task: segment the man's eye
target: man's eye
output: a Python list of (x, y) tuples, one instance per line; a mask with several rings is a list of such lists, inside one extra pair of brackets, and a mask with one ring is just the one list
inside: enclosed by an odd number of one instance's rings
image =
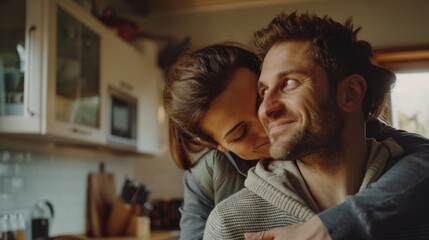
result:
[(282, 92), (284, 93), (290, 90), (292, 90), (298, 87), (299, 86), (299, 82), (297, 80), (293, 79), (285, 79), (283, 89), (282, 87)]
[(266, 87), (263, 87), (258, 89), (258, 94), (261, 99), (263, 99), (265, 95), (268, 90)]

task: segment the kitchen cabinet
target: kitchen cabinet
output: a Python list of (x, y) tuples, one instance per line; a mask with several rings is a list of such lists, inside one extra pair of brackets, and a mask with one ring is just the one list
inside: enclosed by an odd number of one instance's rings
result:
[(0, 23), (0, 65), (0, 132), (25, 133), (39, 133), (41, 130), (41, 117), (42, 63), (43, 35), (41, 29), (43, 18), (42, 6), (36, 1), (17, 0), (15, 1), (0, 1), (0, 15), (3, 19)]
[[(72, 0), (15, 0), (13, 1), (0, 1), (0, 13), (3, 18), (17, 21), (0, 21), (0, 91), (0, 133), (42, 136), (47, 139), (93, 144), (130, 150), (142, 153), (157, 154), (161, 150), (162, 106), (160, 98), (161, 93), (159, 84), (164, 76), (154, 60), (137, 52), (132, 46), (121, 39), (113, 32)], [(113, 114), (109, 95), (113, 92), (125, 97), (115, 101), (120, 104), (113, 111), (130, 114), (125, 117), (121, 114)], [(133, 107), (121, 107), (122, 99), (129, 99)], [(135, 118), (134, 125), (130, 124), (130, 118)], [(112, 135), (112, 123), (116, 124), (113, 129)]]
[(100, 49), (103, 26), (73, 2), (68, 0), (42, 0), (38, 1), (24, 0), (0, 2), (1, 15), (7, 19), (23, 18), (18, 21), (1, 21), (1, 35), (7, 38), (0, 43), (0, 103), (0, 132), (5, 133), (17, 133), (38, 134), (86, 142), (99, 143), (105, 142), (105, 134), (103, 118), (99, 117), (104, 114), (101, 101), (100, 66), (101, 53)]
[(73, 11), (72, 7), (70, 7), (62, 1), (58, 1), (58, 5), (53, 4), (49, 12), (56, 13), (52, 15), (50, 23), (55, 23), (51, 31), (56, 34), (51, 34), (53, 46), (50, 53), (52, 61), (48, 65), (52, 71), (48, 71), (48, 78), (54, 81), (48, 81), (48, 98), (48, 107), (51, 102), (53, 107), (48, 109), (48, 122), (47, 126), (48, 132), (57, 135), (66, 136), (73, 138), (77, 135), (79, 140), (81, 136), (86, 139), (88, 138), (96, 142), (103, 142), (104, 134), (104, 130), (101, 121), (101, 81), (100, 76), (101, 38), (102, 32), (97, 30), (97, 24), (91, 18), (85, 19)]
[[(132, 147), (138, 152), (152, 154), (159, 154), (162, 150), (162, 142), (163, 114), (160, 85), (163, 81), (164, 74), (154, 60), (137, 52), (135, 48), (125, 42), (113, 34), (105, 36), (104, 45), (106, 49), (104, 59), (104, 71), (105, 75), (104, 79), (107, 85), (104, 89), (106, 90), (107, 102), (112, 101), (108, 99), (110, 95), (109, 91), (114, 91), (125, 99), (134, 99), (136, 104), (136, 119), (137, 125), (135, 129), (135, 145), (133, 141), (124, 142), (118, 141), (108, 141), (108, 144), (119, 145)], [(114, 116), (110, 116), (108, 123), (108, 130), (114, 127), (112, 123)], [(112, 113), (110, 108), (108, 115)]]

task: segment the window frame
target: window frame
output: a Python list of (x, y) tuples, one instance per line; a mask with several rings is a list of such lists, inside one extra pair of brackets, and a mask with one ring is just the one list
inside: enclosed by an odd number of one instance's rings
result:
[[(429, 72), (429, 45), (419, 45), (417, 46), (400, 47), (392, 48), (382, 48), (374, 50), (374, 54), (373, 61), (376, 65), (390, 70), (396, 73), (428, 72)], [(386, 100), (386, 105), (382, 113), (383, 119), (392, 125), (392, 115), (393, 113), (391, 97), (390, 93)]]
[(429, 70), (429, 45), (423, 45), (421, 46), (417, 46), (396, 48), (392, 48), (378, 49), (374, 51), (374, 62), (381, 67), (389, 69), (395, 72), (411, 72)]

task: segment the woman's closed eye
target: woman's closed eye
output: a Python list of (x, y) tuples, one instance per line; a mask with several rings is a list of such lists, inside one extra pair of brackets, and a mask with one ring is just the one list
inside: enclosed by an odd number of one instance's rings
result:
[(238, 142), (245, 138), (248, 132), (248, 127), (246, 123), (245, 125), (242, 125), (238, 130), (237, 128), (235, 132), (234, 130), (234, 133), (230, 141), (232, 143)]

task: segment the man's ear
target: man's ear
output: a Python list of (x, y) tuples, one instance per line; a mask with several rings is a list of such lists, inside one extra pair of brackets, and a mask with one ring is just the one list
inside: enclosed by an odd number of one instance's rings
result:
[(337, 102), (341, 111), (346, 112), (352, 112), (361, 107), (362, 107), (362, 103), (366, 92), (367, 87), (367, 83), (364, 77), (358, 74), (352, 74), (347, 77), (340, 82), (337, 88)]

